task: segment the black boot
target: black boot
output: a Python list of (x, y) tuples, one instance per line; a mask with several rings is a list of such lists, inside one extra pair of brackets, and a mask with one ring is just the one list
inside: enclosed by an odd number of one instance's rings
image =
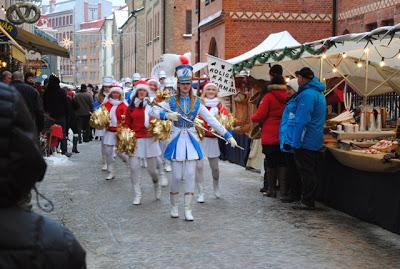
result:
[(268, 191), (263, 195), (269, 197), (276, 198), (277, 194), (277, 173), (277, 169), (275, 168), (270, 168), (267, 170), (268, 184)]
[(80, 153), (77, 148), (79, 138), (77, 138), (79, 137), (74, 135), (73, 140), (73, 145), (72, 152), (75, 153)]
[(282, 199), (289, 197), (289, 190), (290, 188), (288, 180), (286, 167), (279, 167), (278, 170), (278, 177), (280, 189), (280, 195)]
[(266, 193), (268, 190), (268, 182), (267, 171), (265, 171), (264, 174), (263, 188), (260, 189), (261, 194), (262, 193)]

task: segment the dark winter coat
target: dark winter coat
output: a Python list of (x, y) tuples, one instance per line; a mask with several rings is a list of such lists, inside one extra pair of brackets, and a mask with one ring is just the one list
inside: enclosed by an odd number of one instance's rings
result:
[(288, 94), (287, 93), (287, 86), (283, 84), (272, 84), (268, 86), (268, 92), (264, 95), (256, 112), (251, 119), (254, 122), (262, 123), (261, 127), (262, 133), (261, 139), (262, 145), (279, 145), (279, 131), (282, 114), (284, 110)]
[(37, 135), (34, 130), (34, 124), (23, 99), (18, 91), (0, 82), (0, 218), (0, 268), (13, 269), (56, 269), (60, 268), (71, 269), (86, 268), (85, 261), (85, 252), (69, 231), (59, 224), (39, 215), (16, 207), (15, 205), (30, 192), (35, 183), (43, 179), (46, 168), (46, 164), (35, 141)]
[(13, 87), (20, 93), (24, 100), (26, 104), (32, 118), (35, 123), (35, 126), (38, 132), (42, 131), (44, 126), (44, 113), (42, 101), (40, 95), (35, 88), (34, 88), (28, 84), (25, 83), (20, 81), (13, 81), (11, 84), (12, 88)]
[(75, 112), (77, 116), (86, 116), (90, 115), (91, 112), (93, 112), (93, 96), (88, 92), (78, 92), (74, 98), (74, 99), (78, 106), (79, 107)]
[(49, 80), (49, 83), (43, 95), (43, 102), (45, 111), (53, 118), (56, 119), (66, 118), (68, 109), (67, 104), (67, 96), (65, 91), (60, 88), (59, 82), (58, 78), (51, 76)]

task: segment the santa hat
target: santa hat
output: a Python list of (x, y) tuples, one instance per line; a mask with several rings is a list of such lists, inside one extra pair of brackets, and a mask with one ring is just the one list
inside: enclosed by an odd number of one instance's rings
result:
[(135, 83), (135, 88), (136, 92), (138, 90), (146, 90), (148, 93), (150, 89), (149, 86), (148, 82), (144, 80), (140, 80)]
[(204, 91), (210, 88), (215, 88), (218, 92), (218, 87), (215, 83), (211, 82), (207, 82), (204, 87), (203, 89)]
[(121, 94), (121, 96), (123, 95), (123, 91), (122, 87), (121, 87), (117, 85), (112, 85), (110, 90), (110, 94), (113, 92), (117, 92)]
[(147, 81), (148, 84), (153, 83), (157, 85), (158, 88), (160, 85), (159, 81), (155, 78), (149, 78)]

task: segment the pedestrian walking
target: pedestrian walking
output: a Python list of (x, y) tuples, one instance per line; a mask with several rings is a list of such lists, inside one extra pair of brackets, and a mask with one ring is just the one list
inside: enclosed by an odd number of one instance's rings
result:
[(263, 186), (268, 188), (264, 194), (267, 196), (275, 198), (277, 195), (278, 180), (280, 180), (279, 184), (281, 188), (281, 193), (286, 194), (287, 189), (284, 158), (280, 150), (279, 141), (279, 131), (282, 114), (284, 110), (287, 98), (287, 87), (284, 79), (281, 75), (273, 73), (274, 74), (271, 78), (271, 84), (267, 86), (267, 90), (261, 100), (256, 112), (252, 115), (251, 120), (261, 124), (261, 143), (263, 148), (263, 152), (265, 156), (266, 168), (264, 180), (268, 182)]
[(64, 87), (63, 90), (65, 90), (67, 94), (68, 113), (66, 114), (68, 115), (67, 120), (67, 130), (71, 129), (73, 133), (73, 144), (72, 153), (80, 153), (78, 150), (79, 131), (78, 126), (78, 121), (75, 112), (79, 107), (77, 103), (74, 98), (75, 96), (75, 92), (71, 89)]
[(238, 145), (230, 133), (213, 117), (205, 106), (201, 104), (200, 98), (194, 95), (192, 89), (192, 77), (193, 67), (188, 64), (190, 61), (183, 56), (181, 59), (182, 64), (176, 67), (176, 71), (178, 80), (178, 88), (177, 95), (173, 96), (164, 106), (172, 112), (167, 112), (160, 109), (155, 109), (154, 116), (160, 119), (173, 121), (173, 125), (170, 140), (164, 155), (165, 158), (172, 161), (172, 178), (170, 186), (171, 218), (179, 218), (179, 213), (177, 204), (180, 190), (179, 186), (182, 179), (184, 179), (185, 187), (184, 203), (185, 209), (185, 220), (189, 221), (193, 221), (192, 209), (191, 204), (193, 198), (195, 187), (195, 178), (197, 161), (203, 158), (199, 137), (193, 124), (183, 119), (186, 118), (193, 122), (199, 114), (216, 132), (225, 137), (233, 148)]
[(124, 101), (122, 88), (118, 86), (112, 86), (109, 93), (107, 100), (104, 105), (110, 114), (111, 121), (109, 125), (104, 134), (103, 142), (104, 146), (104, 150), (107, 169), (109, 173), (105, 180), (111, 180), (115, 178), (114, 155), (114, 148), (117, 143), (116, 137), (117, 127), (121, 124), (122, 116), (126, 114), (127, 105)]
[(24, 78), (25, 76), (25, 83), (35, 88), (35, 75), (31, 72), (26, 72)]
[(89, 123), (90, 119), (90, 115), (93, 110), (93, 99), (92, 94), (87, 91), (87, 86), (82, 83), (80, 91), (75, 95), (74, 99), (77, 104), (78, 108), (75, 112), (78, 120), (79, 141), (88, 142), (92, 141), (92, 136), (90, 127)]
[[(203, 154), (203, 157), (208, 159), (209, 165), (211, 170), (213, 181), (213, 186), (214, 194), (216, 198), (220, 198), (220, 191), (219, 162), (220, 152), (218, 139), (211, 131), (211, 127), (205, 122), (204, 127), (210, 131), (205, 133), (205, 136), (201, 142), (201, 146)], [(221, 116), (226, 117), (230, 114), (227, 108), (226, 108), (218, 97), (218, 87), (216, 84), (209, 82), (203, 87), (204, 97), (203, 102), (205, 107), (206, 107), (211, 115), (217, 119), (221, 117)], [(199, 160), (197, 164), (196, 175), (196, 180), (198, 191), (198, 195), (197, 202), (202, 203), (205, 201), (204, 194), (204, 164), (205, 160)]]
[(299, 90), (293, 101), (293, 105), (285, 115), (286, 116), (283, 120), (287, 126), (283, 147), (286, 151), (294, 150), (294, 156), (299, 173), (301, 177), (302, 187), (301, 203), (293, 208), (300, 209), (313, 209), (315, 206), (315, 192), (318, 181), (317, 172), (317, 167), (320, 156), (320, 151), (323, 146), (323, 131), (326, 118), (326, 101), (323, 93), (325, 86), (314, 74), (310, 68), (305, 67), (295, 73), (298, 79)]
[(24, 100), (27, 106), (32, 119), (33, 119), (34, 125), (38, 134), (42, 131), (44, 127), (44, 116), (43, 103), (39, 93), (33, 87), (29, 85), (24, 82), (24, 78), (22, 72), (17, 71), (12, 74), (12, 81), (10, 85), (16, 89), (20, 93)]
[(19, 93), (1, 82), (0, 87), (0, 106), (3, 110), (0, 114), (0, 155), (1, 162), (0, 171), (0, 245), (1, 252), (0, 259), (0, 268), (6, 268), (23, 269), (27, 268), (80, 269), (86, 269), (85, 252), (79, 243), (70, 231), (62, 225), (48, 218), (35, 213), (20, 206), (22, 200), (30, 194), (33, 189), (37, 194), (36, 183), (42, 181), (46, 170), (46, 164), (37, 145), (35, 128), (25, 103)]
[(9, 85), (12, 81), (12, 74), (11, 72), (6, 70), (7, 71), (3, 71), (1, 77), (1, 82), (3, 82), (5, 84)]
[(145, 81), (139, 81), (136, 85), (136, 91), (126, 112), (126, 126), (135, 132), (136, 138), (136, 148), (134, 153), (135, 154), (129, 157), (129, 162), (131, 175), (131, 180), (134, 191), (134, 197), (133, 204), (137, 205), (141, 204), (142, 193), (141, 184), (141, 179), (139, 175), (140, 165), (140, 159), (147, 159), (147, 170), (153, 182), (154, 187), (155, 199), (159, 200), (161, 196), (160, 176), (159, 173), (162, 168), (158, 167), (157, 160), (161, 154), (161, 150), (158, 141), (154, 139), (149, 131), (151, 107), (145, 99), (149, 93), (149, 84)]
[(68, 109), (67, 96), (65, 91), (60, 88), (60, 81), (58, 77), (53, 74), (49, 78), (48, 84), (43, 96), (44, 109), (55, 122), (57, 124), (61, 126), (63, 131), (64, 136), (60, 143), (61, 151), (63, 155), (69, 157), (72, 155), (68, 151), (67, 144), (68, 134), (67, 123), (68, 113)]

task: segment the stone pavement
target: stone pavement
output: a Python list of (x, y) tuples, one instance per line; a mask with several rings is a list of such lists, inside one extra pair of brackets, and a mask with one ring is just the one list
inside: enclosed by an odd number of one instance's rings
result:
[(79, 145), (81, 153), (70, 158), (71, 161), (67, 164), (49, 166), (45, 180), (40, 186), (40, 190), (55, 203), (55, 209), (49, 216), (63, 223), (77, 236), (87, 252), (87, 261), (89, 269), (170, 268), (234, 269), (277, 268), (363, 268), (400, 268), (400, 236), (361, 221), (339, 212), (325, 207), (315, 212), (299, 212), (275, 199), (262, 197), (259, 192), (261, 182), (259, 176), (233, 164), (221, 162), (222, 199), (217, 200), (213, 198), (210, 172), (206, 170), (206, 189), (207, 199), (205, 204), (195, 204), (193, 210), (195, 221), (191, 223), (183, 220), (183, 205), (181, 200), (180, 207), (181, 219), (173, 219), (169, 218), (169, 189), (163, 189), (162, 201), (155, 201), (151, 181), (143, 170), (143, 197), (141, 206), (133, 206), (131, 188), (127, 166), (118, 160), (116, 180), (109, 182), (104, 180), (106, 174), (100, 170), (100, 142)]

